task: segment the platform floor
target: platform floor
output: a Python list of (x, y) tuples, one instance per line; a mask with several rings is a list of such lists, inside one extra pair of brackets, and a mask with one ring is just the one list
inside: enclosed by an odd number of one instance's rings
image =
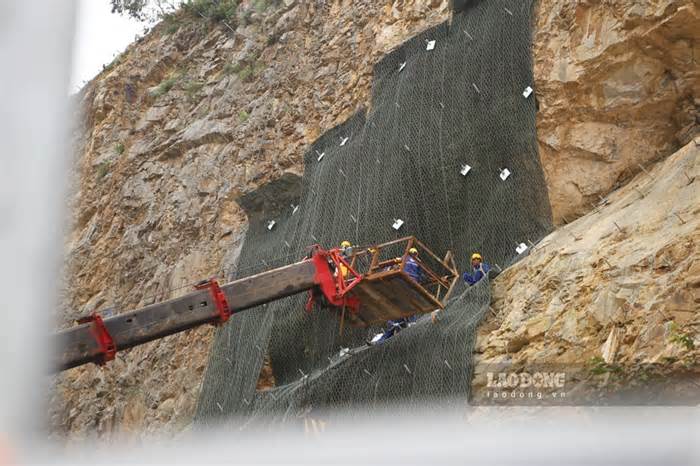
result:
[(365, 325), (382, 325), (388, 320), (411, 316), (417, 313), (423, 314), (442, 308), (442, 304), (434, 298), (418, 284), (406, 274), (397, 270), (374, 274), (366, 277), (352, 290), (352, 294), (358, 297), (361, 303), (359, 313), (356, 317), (362, 322), (352, 322), (356, 324), (361, 323)]

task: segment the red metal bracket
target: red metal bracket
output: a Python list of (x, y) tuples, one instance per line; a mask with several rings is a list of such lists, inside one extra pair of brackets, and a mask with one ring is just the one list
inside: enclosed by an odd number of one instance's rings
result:
[(89, 316), (78, 319), (78, 324), (91, 323), (90, 330), (98, 345), (100, 353), (99, 354), (99, 358), (96, 363), (103, 366), (105, 363), (114, 359), (117, 351), (116, 346), (112, 337), (107, 329), (101, 316), (97, 313), (93, 313)]
[[(324, 296), (328, 304), (335, 307), (345, 307), (354, 313), (359, 312), (360, 301), (357, 297), (349, 294), (349, 293), (364, 277), (355, 271), (342, 255), (339, 249), (334, 249), (327, 251), (317, 247), (313, 251), (312, 257), (316, 270), (315, 282)], [(311, 310), (313, 303), (313, 292), (307, 304), (307, 311)], [(332, 273), (331, 264), (333, 265), (336, 273)], [(347, 272), (345, 274), (341, 273), (343, 269)]]
[(216, 325), (220, 325), (226, 322), (231, 317), (232, 313), (229, 307), (226, 296), (221, 289), (216, 279), (211, 279), (199, 283), (194, 286), (198, 290), (209, 289), (218, 313), (218, 317), (214, 324)]

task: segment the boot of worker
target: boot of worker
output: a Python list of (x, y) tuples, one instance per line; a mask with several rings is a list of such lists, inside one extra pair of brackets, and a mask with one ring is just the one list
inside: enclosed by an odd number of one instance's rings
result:
[(382, 343), (390, 338), (396, 334), (400, 330), (403, 319), (399, 319), (397, 320), (391, 320), (387, 322), (388, 325), (381, 337), (373, 344), (378, 344)]

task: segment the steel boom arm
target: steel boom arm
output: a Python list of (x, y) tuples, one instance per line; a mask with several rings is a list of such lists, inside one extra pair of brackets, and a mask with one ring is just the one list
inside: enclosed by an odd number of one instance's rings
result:
[[(101, 320), (116, 350), (123, 350), (176, 333), (208, 323), (216, 323), (220, 316), (215, 300), (208, 289), (203, 289), (175, 299), (151, 305), (112, 317)], [(221, 287), (232, 314), (311, 289), (316, 285), (318, 261), (306, 260), (304, 261), (234, 281)], [(95, 322), (82, 324), (59, 332), (53, 336), (53, 348), (56, 349), (51, 361), (51, 371), (61, 371), (91, 362), (100, 363), (104, 356), (104, 351), (95, 335)]]

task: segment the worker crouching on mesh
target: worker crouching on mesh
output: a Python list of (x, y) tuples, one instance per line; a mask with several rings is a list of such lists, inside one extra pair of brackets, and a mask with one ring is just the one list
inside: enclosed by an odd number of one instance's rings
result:
[(489, 264), (485, 263), (480, 253), (476, 252), (471, 255), (471, 263), (473, 271), (471, 274), (467, 272), (463, 273), (463, 278), (465, 282), (472, 286), (480, 281), (483, 277), (487, 275), (490, 270)]
[[(476, 252), (472, 254), (471, 259), (472, 273), (465, 271), (462, 276), (463, 280), (470, 286), (474, 285), (487, 275), (491, 269), (489, 264), (484, 262), (480, 253)], [(436, 310), (431, 313), (431, 319), (434, 324), (438, 320), (439, 310)]]
[[(416, 321), (416, 315), (415, 315), (399, 319), (387, 321), (387, 327), (378, 339), (373, 340), (370, 344), (378, 344), (383, 342), (390, 338), (400, 331)], [(418, 250), (413, 247), (409, 249), (409, 253), (403, 268), (403, 271), (413, 280), (420, 284), (424, 279), (424, 274), (418, 260)], [(399, 264), (401, 261), (401, 257), (396, 259)]]

